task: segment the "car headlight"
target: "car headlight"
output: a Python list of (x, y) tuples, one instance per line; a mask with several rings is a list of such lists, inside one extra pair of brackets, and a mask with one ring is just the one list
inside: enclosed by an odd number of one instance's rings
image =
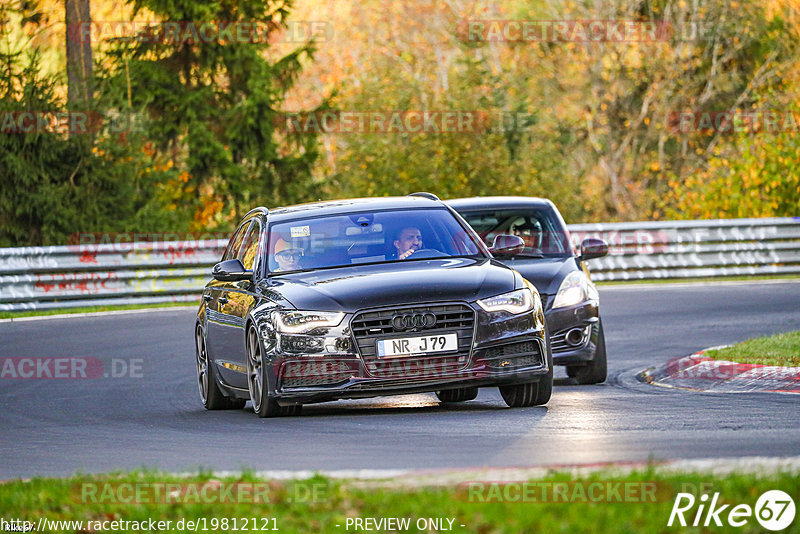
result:
[(538, 293), (527, 288), (528, 287), (477, 301), (478, 306), (488, 312), (499, 312), (504, 311), (515, 315), (537, 309), (542, 305)]
[(319, 327), (335, 327), (340, 324), (345, 315), (343, 312), (295, 311), (280, 311), (275, 313), (275, 321), (277, 330), (282, 333), (298, 334), (308, 332)]
[(586, 276), (582, 271), (574, 271), (565, 277), (560, 286), (553, 303), (552, 309), (573, 306), (589, 300), (599, 300), (599, 295), (594, 285)]

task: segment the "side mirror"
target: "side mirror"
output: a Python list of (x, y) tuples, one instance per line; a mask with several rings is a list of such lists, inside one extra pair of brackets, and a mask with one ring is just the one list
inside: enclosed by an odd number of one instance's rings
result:
[(603, 257), (608, 254), (608, 245), (604, 240), (595, 238), (586, 238), (581, 242), (579, 261), (583, 261), (591, 259)]
[(216, 280), (223, 281), (238, 281), (251, 279), (253, 274), (252, 270), (246, 270), (240, 259), (233, 259), (217, 263), (212, 270), (212, 275)]
[(518, 236), (503, 234), (495, 236), (492, 247), (489, 249), (492, 254), (496, 256), (514, 256), (522, 253), (525, 247), (525, 244), (522, 238)]

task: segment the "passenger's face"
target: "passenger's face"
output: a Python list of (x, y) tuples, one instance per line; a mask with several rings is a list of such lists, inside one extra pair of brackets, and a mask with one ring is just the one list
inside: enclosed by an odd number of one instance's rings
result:
[(404, 228), (402, 231), (398, 239), (394, 241), (394, 245), (398, 250), (398, 254), (402, 254), (409, 250), (418, 250), (422, 248), (421, 231), (416, 228)]
[(274, 256), (278, 264), (278, 269), (281, 271), (289, 271), (301, 269), (300, 264), (301, 253), (296, 250), (287, 250), (279, 252)]

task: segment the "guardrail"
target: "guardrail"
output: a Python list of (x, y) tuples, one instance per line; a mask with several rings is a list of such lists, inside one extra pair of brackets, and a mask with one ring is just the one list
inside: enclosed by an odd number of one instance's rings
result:
[[(210, 278), (210, 268), (220, 258), (227, 243), (222, 239), (211, 240), (94, 244), (44, 247), (0, 248), (0, 311), (61, 308), (84, 306), (174, 302), (197, 302), (199, 293)], [(571, 239), (576, 246), (586, 237), (598, 237), (609, 242), (609, 256), (588, 262), (595, 281), (636, 280), (800, 273), (800, 218), (780, 218), (615, 223), (570, 225)]]
[(800, 274), (800, 217), (786, 218), (733, 219), (641, 222), (569, 225), (572, 242), (576, 245), (586, 237), (598, 237), (609, 242), (609, 256), (588, 261), (594, 281), (614, 281), (780, 274)]

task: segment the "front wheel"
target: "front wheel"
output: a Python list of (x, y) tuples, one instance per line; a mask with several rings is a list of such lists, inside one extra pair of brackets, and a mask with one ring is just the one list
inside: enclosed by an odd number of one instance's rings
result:
[(602, 322), (600, 322), (594, 358), (586, 365), (582, 366), (567, 366), (567, 375), (572, 378), (576, 378), (579, 384), (585, 385), (601, 383), (605, 381), (607, 377), (607, 364), (606, 349)]
[(537, 405), (545, 405), (550, 399), (552, 394), (554, 370), (553, 369), (553, 362), (548, 329), (545, 327), (546, 353), (546, 359), (548, 367), (548, 372), (535, 382), (499, 387), (500, 392), (503, 399), (509, 407), (527, 407)]
[(216, 374), (213, 362), (210, 362), (207, 352), (205, 340), (202, 329), (199, 324), (196, 328), (196, 365), (198, 386), (201, 399), (206, 409), (211, 410), (236, 409), (244, 407), (246, 401), (239, 399), (234, 399), (226, 397), (221, 391), (217, 383)]
[(280, 406), (274, 398), (269, 393), (267, 367), (264, 363), (262, 347), (255, 327), (251, 326), (248, 331), (247, 344), (247, 367), (248, 387), (255, 414), (262, 418), (270, 417), (299, 415), (302, 409), (302, 405)]

